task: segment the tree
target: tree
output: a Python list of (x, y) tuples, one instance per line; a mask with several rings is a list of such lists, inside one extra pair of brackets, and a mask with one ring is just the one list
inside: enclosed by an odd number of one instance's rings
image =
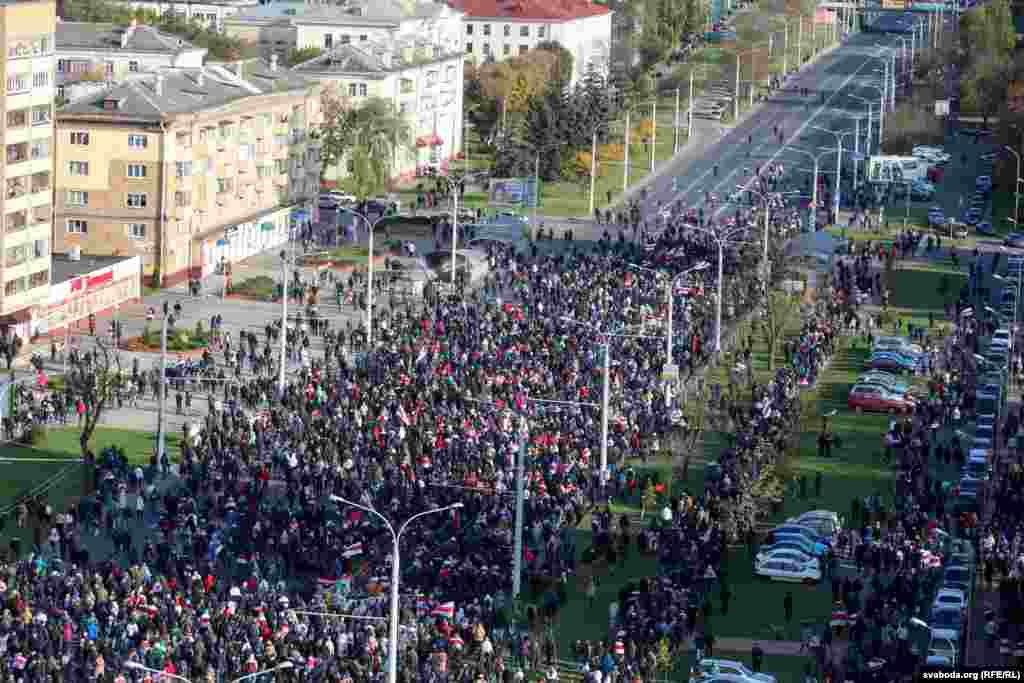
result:
[(556, 87), (550, 87), (543, 95), (530, 97), (524, 119), (524, 137), (527, 144), (533, 151), (534, 155), (539, 158), (540, 174), (544, 180), (556, 180), (560, 177), (561, 165), (561, 147), (564, 143), (565, 117), (565, 109), (563, 97)]
[(781, 291), (774, 291), (769, 293), (764, 302), (765, 312), (763, 319), (763, 325), (768, 352), (769, 373), (774, 374), (776, 367), (775, 363), (779, 345), (787, 331), (792, 329), (794, 325), (800, 318), (800, 310), (798, 298)]
[(348, 99), (339, 97), (325, 88), (322, 95), (323, 121), (319, 128), (322, 143), (321, 154), (322, 163), (321, 170), (321, 182), (328, 168), (337, 167), (343, 164), (353, 145), (356, 121), (354, 109)]
[(972, 62), (960, 82), (961, 101), (969, 109), (973, 109), (982, 115), (986, 126), (989, 118), (995, 114), (1005, 100), (1009, 65), (992, 54), (987, 54)]
[(571, 51), (570, 51), (557, 41), (551, 40), (539, 42), (535, 47), (536, 50), (541, 50), (549, 52), (553, 54), (555, 58), (555, 71), (558, 81), (566, 85), (571, 82), (574, 66), (574, 57)]
[(345, 184), (359, 198), (369, 197), (384, 188), (395, 167), (395, 156), (403, 149), (411, 149), (411, 130), (405, 118), (395, 112), (392, 101), (374, 96), (353, 111), (351, 126), (351, 145), (350, 158), (352, 162)]
[(108, 404), (114, 397), (125, 381), (117, 354), (112, 354), (102, 338), (96, 337), (96, 348), (92, 353), (86, 354), (82, 361), (71, 366), (65, 376), (65, 386), (70, 393), (80, 399), (85, 407), (80, 424), (80, 433), (79, 440), (82, 457), (88, 462), (92, 459), (89, 449), (89, 445), (97, 425)]

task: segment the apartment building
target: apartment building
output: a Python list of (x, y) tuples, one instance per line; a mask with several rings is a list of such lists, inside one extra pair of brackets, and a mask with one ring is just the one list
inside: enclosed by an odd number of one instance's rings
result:
[(447, 0), (450, 6), (464, 14), (464, 50), (467, 57), (481, 62), (491, 58), (498, 60), (525, 53), (541, 42), (557, 41), (574, 55), (573, 82), (582, 77), (591, 66), (602, 71), (608, 70), (612, 43), (612, 12), (605, 6), (589, 0)]
[(54, 137), (53, 108), (55, 93), (55, 2), (40, 1), (0, 2), (0, 20), (5, 48), (2, 52), (6, 82), (3, 110), (5, 157), (2, 174), (4, 191), (0, 200), (3, 224), (0, 234), (0, 326), (29, 338), (33, 319), (45, 316), (50, 278), (50, 237), (53, 213), (52, 200)]
[[(425, 40), (403, 39), (384, 42), (370, 41), (340, 44), (324, 54), (293, 68), (297, 73), (320, 82), (358, 107), (360, 102), (375, 96), (392, 101), (395, 111), (407, 119), (413, 137), (408, 148), (396, 150), (393, 166), (398, 177), (409, 178), (423, 173), (426, 169), (445, 170), (448, 162), (462, 149), (464, 57), (460, 50), (446, 50), (441, 46)], [(348, 168), (330, 168), (325, 171), (326, 182), (337, 182), (345, 177)]]
[(103, 23), (61, 22), (56, 25), (57, 73), (57, 95), (63, 96), (66, 85), (81, 82), (121, 81), (135, 74), (166, 68), (202, 68), (208, 51), (176, 36), (162, 32), (153, 27), (135, 22), (125, 26)]
[(170, 13), (187, 20), (197, 22), (212, 30), (223, 31), (226, 19), (240, 12), (261, 5), (260, 0), (118, 0), (123, 4), (132, 8), (151, 11), (161, 16)]
[(296, 15), (293, 21), (297, 31), (296, 39), (298, 48), (313, 47), (330, 50), (337, 46), (367, 42), (378, 43), (394, 40), (419, 40), (438, 46), (445, 52), (457, 52), (460, 48), (463, 13), (441, 3), (410, 0), (350, 0), (344, 4), (311, 9)]
[(71, 251), (77, 246), (87, 253), (140, 256), (147, 271), (158, 276), (162, 286), (212, 273), (220, 266), (286, 242), (296, 222), (309, 220), (319, 178), (319, 142), (307, 133), (321, 122), (320, 86), (278, 65), (276, 56), (267, 61), (251, 60), (230, 65), (161, 71), (68, 103), (57, 114), (56, 228), (55, 241), (61, 251)]

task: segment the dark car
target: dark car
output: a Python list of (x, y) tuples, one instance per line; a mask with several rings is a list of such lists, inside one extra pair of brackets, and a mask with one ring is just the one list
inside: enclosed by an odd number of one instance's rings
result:
[(1020, 248), (1024, 249), (1024, 233), (1018, 233), (1014, 232), (1008, 234), (1004, 239), (1004, 245), (1013, 248)]

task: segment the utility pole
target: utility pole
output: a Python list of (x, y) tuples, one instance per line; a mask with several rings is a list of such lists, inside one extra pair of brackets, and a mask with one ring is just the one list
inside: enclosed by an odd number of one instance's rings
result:
[(788, 20), (784, 20), (784, 30), (783, 53), (783, 82), (785, 79), (788, 74)]
[(740, 85), (740, 68), (741, 60), (740, 53), (736, 52), (736, 59), (735, 83), (734, 96), (734, 125), (738, 123), (739, 115)]
[(529, 433), (525, 419), (521, 417), (519, 446), (517, 450), (516, 483), (515, 519), (513, 584), (512, 591), (513, 599), (518, 598), (521, 592), (521, 585), (523, 554), (524, 505), (525, 497), (525, 463), (529, 439)]
[(278, 384), (280, 396), (284, 396), (286, 385), (287, 347), (287, 337), (288, 327), (287, 318), (289, 279), (287, 255), (285, 250), (281, 250), (282, 268), (282, 302), (280, 343), (280, 357), (279, 380)]
[(164, 301), (162, 309), (161, 344), (160, 393), (158, 407), (158, 466), (162, 463), (166, 452), (166, 435), (165, 418), (167, 387), (166, 371), (167, 367), (167, 342), (168, 332), (167, 327), (169, 311), (168, 303)]
[(597, 164), (597, 131), (595, 130), (592, 135), (592, 153), (591, 162), (590, 185), (589, 213), (588, 218), (594, 217), (595, 203), (596, 180)]
[(652, 133), (651, 142), (650, 165), (650, 171), (652, 174), (655, 170), (656, 156), (655, 152), (656, 146), (656, 136), (657, 122), (656, 118), (657, 112), (657, 92), (655, 89), (655, 97), (652, 103)]
[(627, 107), (625, 115), (624, 150), (623, 179), (623, 194), (627, 191), (629, 183), (630, 146), (630, 111)]
[(679, 127), (680, 123), (679, 119), (680, 107), (680, 89), (678, 86), (675, 91), (674, 131), (673, 140), (673, 156), (678, 155), (679, 141)]
[(609, 419), (610, 397), (610, 356), (611, 336), (605, 338), (604, 357), (604, 378), (602, 390), (602, 413), (601, 434), (600, 463), (601, 473), (600, 475), (602, 484), (606, 481), (607, 477), (608, 453), (608, 439)]
[(691, 68), (689, 76), (688, 112), (687, 133), (687, 138), (688, 144), (692, 137), (693, 111), (694, 69)]
[(802, 47), (802, 15), (798, 15), (798, 24), (797, 47), (797, 70), (799, 71), (802, 67), (803, 62)]

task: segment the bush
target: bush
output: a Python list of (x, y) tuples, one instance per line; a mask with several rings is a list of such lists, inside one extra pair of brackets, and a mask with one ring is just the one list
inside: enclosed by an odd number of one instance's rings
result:
[(34, 447), (42, 447), (46, 445), (47, 441), (47, 431), (40, 425), (33, 425), (29, 431), (25, 434), (25, 443)]
[(141, 337), (143, 342), (147, 346), (154, 346), (160, 343), (158, 334), (151, 329), (148, 321), (144, 326)]

